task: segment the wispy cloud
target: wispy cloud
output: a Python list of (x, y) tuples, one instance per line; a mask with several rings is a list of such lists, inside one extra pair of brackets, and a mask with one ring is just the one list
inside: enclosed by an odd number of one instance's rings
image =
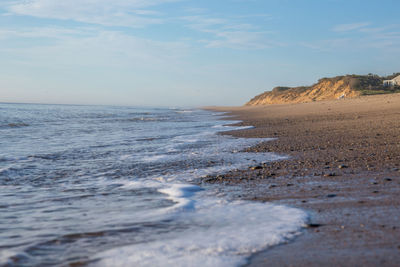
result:
[[(151, 69), (179, 67), (185, 54), (187, 47), (184, 43), (176, 42), (163, 42), (140, 38), (129, 35), (122, 32), (102, 30), (88, 28), (76, 29), (69, 29), (53, 27), (44, 27), (40, 28), (28, 28), (16, 30), (0, 30), (0, 39), (4, 41), (0, 47), (0, 52), (7, 52), (8, 55), (14, 55), (13, 57), (18, 64), (22, 63), (21, 58), (27, 64), (40, 65), (44, 67), (71, 66), (77, 67), (82, 66), (86, 67), (107, 68), (113, 67), (118, 68), (147, 68)], [(21, 40), (38, 37), (48, 39), (48, 40), (22, 49), (18, 46), (7, 45), (6, 41)]]
[(332, 30), (336, 32), (345, 32), (357, 30), (364, 28), (372, 24), (368, 22), (357, 22), (359, 23), (343, 24), (342, 24), (334, 26)]
[(270, 40), (269, 36), (272, 32), (265, 31), (260, 31), (257, 25), (248, 22), (248, 16), (232, 17), (224, 18), (207, 16), (205, 15), (196, 15), (194, 16), (187, 16), (180, 18), (186, 22), (186, 27), (209, 35), (210, 38), (198, 40), (209, 48), (219, 48), (221, 47), (237, 49), (263, 49), (274, 46), (283, 45), (281, 44)]
[[(159, 24), (167, 25), (169, 27), (175, 27), (174, 22), (179, 21), (185, 23), (177, 27), (185, 27), (195, 32), (200, 32), (204, 34), (197, 39), (198, 43), (208, 48), (213, 48), (222, 47), (236, 49), (262, 49), (282, 44), (272, 41), (271, 32), (259, 28), (258, 23), (271, 18), (266, 14), (250, 14), (210, 15), (208, 10), (194, 6), (192, 7), (182, 7), (173, 14), (167, 14), (160, 11), (159, 5), (177, 2), (183, 2), (182, 6), (188, 4), (183, 0), (70, 0), (66, 1), (54, 0), (6, 0), (0, 4), (10, 15), (29, 16), (39, 18), (62, 20), (78, 22), (87, 24), (86, 27), (99, 26), (100, 30), (103, 26), (135, 28), (142, 28), (150, 25)], [(188, 15), (182, 16), (178, 15), (180, 12)], [(176, 39), (182, 40), (181, 36)]]
[(110, 26), (141, 27), (145, 25), (152, 24), (161, 23), (162, 19), (157, 12), (148, 8), (157, 5), (170, 2), (175, 2), (180, 0), (115, 0), (111, 1), (105, 0), (70, 0), (66, 1), (52, 0), (13, 0), (3, 4), (10, 13), (18, 15), (23, 15), (44, 18), (66, 20), (70, 20), (80, 22)]
[(352, 52), (362, 49), (376, 49), (377, 52), (400, 52), (400, 33), (398, 25), (392, 25), (377, 27), (370, 23), (356, 23), (352, 24), (339, 25), (335, 27), (336, 31), (343, 33), (347, 33), (346, 35), (339, 38), (333, 38), (311, 42), (301, 42), (300, 44), (305, 47), (315, 50), (328, 52), (329, 51), (335, 51), (338, 49), (344, 49), (345, 51)]
[(278, 45), (277, 43), (272, 42), (266, 39), (264, 32), (257, 32), (235, 31), (223, 31), (221, 32), (216, 32), (214, 33), (217, 38), (213, 40), (201, 40), (201, 42), (205, 43), (206, 47), (213, 48), (221, 48), (246, 49), (263, 49)]

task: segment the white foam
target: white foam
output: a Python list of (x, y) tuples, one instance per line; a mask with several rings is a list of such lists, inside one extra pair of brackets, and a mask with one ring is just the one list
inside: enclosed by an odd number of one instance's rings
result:
[(242, 130), (253, 129), (256, 127), (252, 126), (239, 126), (223, 125), (215, 125), (217, 126), (213, 126), (212, 128), (219, 129), (225, 129), (229, 131), (232, 130)]
[(146, 187), (151, 187), (156, 189), (175, 204), (165, 208), (159, 209), (157, 214), (165, 219), (170, 219), (179, 225), (186, 226), (180, 230), (172, 231), (157, 237), (156, 240), (113, 249), (96, 255), (96, 265), (105, 266), (238, 266), (246, 263), (246, 259), (253, 253), (283, 242), (297, 235), (307, 219), (306, 213), (298, 209), (282, 206), (261, 203), (241, 201), (229, 201), (223, 198), (218, 198), (218, 193), (208, 190), (203, 192), (200, 187), (186, 183), (207, 174), (223, 173), (230, 170), (245, 168), (253, 164), (267, 162), (282, 159), (286, 157), (270, 153), (236, 153), (244, 148), (269, 139), (241, 139), (217, 136), (215, 132), (225, 129), (232, 130), (253, 128), (252, 126), (236, 127), (220, 125), (214, 128), (214, 132), (202, 132), (187, 136), (179, 136), (173, 139), (173, 146), (207, 140), (212, 140), (210, 147), (203, 147), (199, 150), (191, 150), (183, 151), (178, 155), (153, 156), (143, 160), (166, 161), (175, 161), (181, 158), (187, 160), (215, 160), (219, 163), (214, 166), (197, 169), (184, 170), (167, 175), (125, 182), (122, 188), (128, 189)]
[(11, 166), (8, 167), (0, 168), (0, 174), (5, 173), (13, 167)]
[(194, 208), (195, 202), (191, 197), (197, 192), (203, 190), (199, 186), (186, 184), (172, 184), (165, 188), (159, 189), (158, 191), (167, 195), (168, 195), (168, 199), (173, 201), (177, 204), (172, 207), (168, 208), (168, 212), (170, 210), (182, 209), (180, 210), (193, 210)]
[(133, 159), (133, 156), (131, 155), (121, 155), (120, 158), (121, 162), (122, 161)]
[(121, 184), (121, 188), (123, 189), (130, 190), (145, 188), (156, 188), (154, 189), (161, 188), (162, 186), (163, 179), (162, 177), (158, 177), (158, 179), (156, 178), (153, 179), (155, 180), (132, 180), (134, 181), (128, 180), (119, 180), (116, 182), (111, 182), (114, 183)]
[(251, 129), (255, 129), (255, 127), (253, 126), (240, 126), (235, 128), (238, 128), (235, 130), (244, 130)]
[[(120, 248), (116, 248), (97, 255), (100, 260), (96, 265), (101, 266), (210, 266), (238, 266), (245, 263), (248, 256), (267, 247), (279, 244), (296, 236), (306, 220), (306, 215), (302, 210), (277, 205), (238, 201), (228, 202), (217, 199), (207, 199), (196, 203), (195, 212), (186, 212), (178, 213), (175, 219), (183, 222), (192, 227), (179, 233), (171, 234), (161, 237), (158, 241), (138, 244)], [(167, 191), (170, 195), (181, 196), (186, 194), (187, 190), (180, 191), (175, 188)]]
[(163, 154), (159, 155), (154, 155), (142, 157), (141, 160), (144, 162), (154, 162), (162, 160), (168, 157), (167, 155), (162, 155)]
[(6, 266), (8, 264), (12, 265), (11, 258), (11, 257), (15, 257), (18, 253), (14, 251), (5, 249), (7, 250), (0, 250), (0, 265), (2, 266)]
[[(247, 168), (249, 166), (256, 164), (275, 161), (285, 159), (288, 157), (272, 153), (260, 153), (256, 154), (242, 153), (238, 153), (238, 151), (233, 151), (231, 152), (221, 152), (219, 156), (225, 159), (225, 164), (208, 167), (204, 168), (184, 170), (165, 175), (162, 177), (157, 176), (153, 177), (147, 177), (150, 179), (165, 182), (192, 182), (198, 178), (203, 177), (207, 175), (213, 175), (218, 174), (225, 173), (231, 170)], [(189, 157), (194, 156), (195, 159), (197, 154), (193, 155), (189, 155), (187, 154), (182, 157), (189, 158)], [(176, 160), (177, 156), (168, 156)], [(200, 154), (199, 158), (202, 156)], [(178, 156), (181, 157), (182, 155)]]
[(193, 110), (181, 110), (179, 111), (175, 111), (175, 113), (182, 114), (189, 113), (193, 113)]

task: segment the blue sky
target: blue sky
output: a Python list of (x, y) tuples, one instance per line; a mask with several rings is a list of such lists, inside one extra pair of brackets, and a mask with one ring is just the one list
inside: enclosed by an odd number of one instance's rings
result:
[(374, 73), (385, 75), (400, 71), (400, 4), (398, 0), (365, 1), (350, 0), (126, 0), (0, 0), (0, 102), (20, 102), (168, 106), (235, 105), (241, 105), (254, 96), (279, 85), (286, 86), (310, 85), (320, 78), (353, 73), (360, 74)]

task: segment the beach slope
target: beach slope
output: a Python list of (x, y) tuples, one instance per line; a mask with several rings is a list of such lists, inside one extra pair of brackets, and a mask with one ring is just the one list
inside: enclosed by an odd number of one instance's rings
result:
[(237, 196), (244, 199), (285, 204), (307, 210), (310, 215), (310, 226), (304, 230), (305, 233), (294, 241), (254, 255), (250, 260), (250, 266), (398, 266), (400, 257), (400, 94), (365, 96), (348, 99), (295, 104), (272, 105), (253, 107), (212, 107), (213, 110), (229, 112), (237, 119), (242, 120), (241, 125), (252, 125), (256, 128), (223, 133), (239, 137), (277, 137), (274, 141), (262, 143), (247, 150), (254, 152), (272, 152), (290, 156), (289, 159), (258, 166), (244, 170), (233, 171), (217, 177), (207, 177), (203, 182), (212, 183), (223, 183), (225, 190), (233, 192), (240, 190)]

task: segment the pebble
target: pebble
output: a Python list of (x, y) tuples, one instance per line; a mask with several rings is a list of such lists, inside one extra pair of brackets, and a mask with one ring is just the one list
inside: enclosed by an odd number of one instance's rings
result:
[(314, 223), (307, 224), (307, 227), (310, 228), (317, 228), (322, 226), (322, 224), (315, 223)]
[(340, 169), (348, 168), (348, 166), (343, 164), (342, 164), (337, 167)]
[(336, 194), (329, 194), (325, 197), (329, 198), (333, 198), (337, 196)]
[(252, 170), (257, 170), (262, 169), (262, 166), (254, 166), (249, 168)]

